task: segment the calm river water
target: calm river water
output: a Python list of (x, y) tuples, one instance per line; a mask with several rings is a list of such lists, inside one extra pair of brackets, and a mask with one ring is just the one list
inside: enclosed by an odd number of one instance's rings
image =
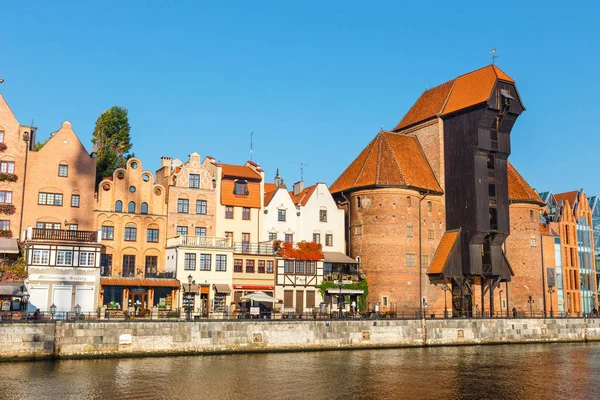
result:
[(530, 399), (600, 399), (600, 344), (543, 344), (415, 349), (379, 350), (211, 356), (91, 360), (73, 360), (53, 362), (0, 363), (0, 398), (15, 399), (187, 399), (270, 399), (274, 398), (325, 399)]

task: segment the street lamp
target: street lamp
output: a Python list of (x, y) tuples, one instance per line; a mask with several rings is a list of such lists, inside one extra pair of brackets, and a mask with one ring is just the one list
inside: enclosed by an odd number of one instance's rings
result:
[(23, 308), (26, 313), (27, 313), (29, 298), (30, 296), (27, 294), (26, 293), (23, 297)]
[[(191, 313), (192, 309), (191, 308), (192, 306), (188, 297), (188, 302), (186, 305), (186, 318), (187, 320), (191, 320)], [(188, 296), (190, 296), (189, 293), (191, 293), (191, 287), (193, 279), (192, 275), (190, 274), (188, 277)]]
[(341, 319), (342, 317), (342, 273), (340, 273), (338, 279), (339, 292), (338, 303), (338, 318)]
[(448, 284), (444, 283), (441, 288), (444, 292), (444, 318), (448, 318), (447, 307), (447, 295), (446, 297), (447, 291), (451, 290)]
[(76, 319), (79, 319), (79, 316), (81, 312), (81, 307), (78, 303), (74, 308), (74, 310), (76, 315)]
[(502, 303), (503, 305), (502, 300), (502, 296), (503, 290), (501, 289), (499, 290), (500, 304), (500, 315), (502, 315), (502, 308), (503, 310)]
[(530, 310), (530, 317), (533, 317), (533, 314), (532, 309), (534, 301), (531, 295), (528, 297), (528, 301)]
[(51, 319), (52, 318), (53, 320), (56, 313), (57, 309), (57, 308), (55, 304), (53, 303), (50, 308)]
[(552, 294), (555, 293), (555, 289), (554, 286), (549, 286), (548, 291), (550, 299), (550, 317), (553, 318), (553, 303)]

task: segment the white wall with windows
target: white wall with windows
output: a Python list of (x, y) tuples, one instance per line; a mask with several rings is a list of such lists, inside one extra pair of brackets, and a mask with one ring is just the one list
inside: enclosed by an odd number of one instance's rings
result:
[(269, 202), (263, 208), (260, 213), (261, 220), (261, 232), (260, 241), (270, 241), (275, 240), (286, 241), (286, 234), (289, 241), (291, 238), (294, 243), (305, 239), (300, 238), (298, 235), (299, 216), (297, 215), (300, 211), (296, 207), (286, 188), (283, 187), (278, 189)]

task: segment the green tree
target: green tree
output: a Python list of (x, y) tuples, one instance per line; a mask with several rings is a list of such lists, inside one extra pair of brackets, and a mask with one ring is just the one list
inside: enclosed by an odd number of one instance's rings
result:
[(97, 153), (96, 176), (97, 184), (101, 181), (103, 177), (111, 176), (115, 169), (125, 164), (128, 157), (128, 153), (132, 146), (130, 139), (130, 127), (128, 119), (128, 112), (126, 108), (117, 106), (113, 106), (108, 110), (101, 114), (97, 120), (93, 134), (92, 142)]

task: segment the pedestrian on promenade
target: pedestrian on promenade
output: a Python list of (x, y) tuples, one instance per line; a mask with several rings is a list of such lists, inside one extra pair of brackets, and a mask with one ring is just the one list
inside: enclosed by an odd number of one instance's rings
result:
[(513, 318), (517, 318), (517, 311), (516, 307), (513, 307), (512, 311), (513, 315)]

